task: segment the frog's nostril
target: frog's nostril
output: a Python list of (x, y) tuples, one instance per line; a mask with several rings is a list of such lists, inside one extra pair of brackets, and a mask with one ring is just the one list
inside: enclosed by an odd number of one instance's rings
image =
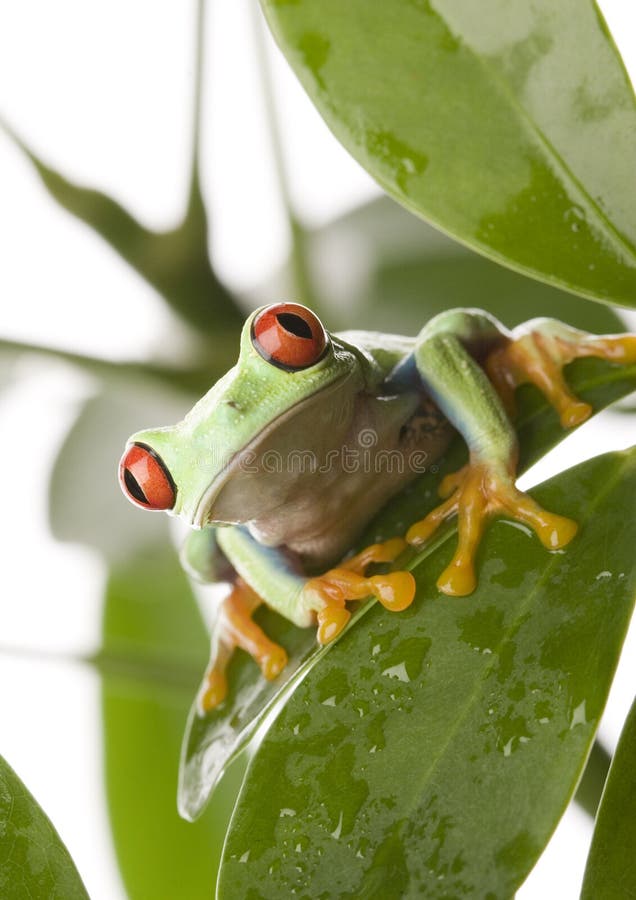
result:
[(124, 454), (120, 463), (119, 476), (122, 489), (129, 500), (142, 508), (154, 510), (167, 510), (173, 508), (176, 497), (176, 490), (173, 479), (160, 457), (149, 446), (142, 444), (133, 444)]

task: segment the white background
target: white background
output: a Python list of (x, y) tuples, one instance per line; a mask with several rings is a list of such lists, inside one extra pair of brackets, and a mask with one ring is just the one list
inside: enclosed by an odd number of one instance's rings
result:
[[(102, 791), (98, 677), (88, 669), (57, 658), (63, 652), (79, 654), (98, 648), (104, 566), (86, 547), (57, 543), (49, 534), (46, 518), (46, 487), (55, 452), (81, 401), (91, 390), (91, 380), (68, 366), (29, 360), (21, 364), (19, 381), (0, 396), (0, 469), (3, 473), (2, 562), (0, 613), (0, 682), (3, 697), (0, 748), (48, 812), (74, 857), (93, 900), (118, 900), (123, 894), (112, 850)], [(148, 225), (161, 229), (175, 223), (182, 211), (189, 155), (194, 4), (152, 0), (87, 3), (83, 0), (23, 0), (13, 3), (0, 3), (0, 113), (48, 162), (74, 179), (110, 193)], [(0, 133), (0, 336), (55, 345), (115, 359), (146, 357), (159, 350), (169, 356), (172, 318), (150, 289), (101, 240), (54, 205), (23, 155)], [(215, 226), (213, 258), (223, 279), (240, 291), (262, 281), (287, 256), (288, 232), (275, 181), (253, 45), (254, 23), (246, 0), (217, 5), (208, 19), (204, 149), (204, 187)], [(273, 58), (285, 155), (295, 207), (308, 224), (318, 223), (378, 193), (373, 183), (331, 136), (275, 51)], [(577, 898), (591, 825), (576, 808), (569, 813), (519, 897)], [(610, 414), (583, 430), (529, 481), (540, 479), (554, 466), (636, 442), (633, 419)], [(602, 739), (613, 746), (633, 695), (636, 639), (631, 636), (601, 730)], [(601, 4), (633, 77), (636, 72), (636, 11), (622, 0), (605, 0)]]

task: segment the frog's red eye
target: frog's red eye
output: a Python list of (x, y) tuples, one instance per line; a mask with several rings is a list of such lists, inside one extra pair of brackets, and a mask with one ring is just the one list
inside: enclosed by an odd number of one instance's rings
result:
[(325, 353), (327, 346), (327, 336), (319, 319), (306, 307), (293, 303), (280, 303), (268, 307), (257, 315), (252, 325), (252, 341), (255, 348), (264, 358), (278, 367), (290, 370), (304, 369), (315, 364)]
[(149, 447), (143, 444), (132, 444), (124, 454), (120, 463), (119, 476), (122, 489), (129, 500), (142, 508), (154, 510), (165, 510), (170, 509), (175, 505), (176, 491), (173, 480), (160, 457)]

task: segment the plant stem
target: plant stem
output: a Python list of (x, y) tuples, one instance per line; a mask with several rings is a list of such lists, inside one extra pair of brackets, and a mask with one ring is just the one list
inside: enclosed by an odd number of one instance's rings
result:
[(194, 83), (192, 101), (191, 171), (190, 178), (190, 189), (189, 208), (194, 202), (198, 202), (201, 195), (200, 184), (200, 158), (203, 80), (205, 63), (204, 52), (206, 20), (206, 0), (197, 0), (197, 5), (195, 17), (195, 50)]
[(269, 127), (269, 136), (273, 154), (276, 177), (286, 214), (291, 240), (291, 263), (294, 298), (317, 310), (319, 303), (318, 294), (313, 283), (308, 250), (307, 232), (295, 213), (284, 156), (279, 120), (271, 69), (266, 47), (262, 17), (258, 8), (255, 4), (251, 6), (255, 48), (261, 74), (263, 99)]

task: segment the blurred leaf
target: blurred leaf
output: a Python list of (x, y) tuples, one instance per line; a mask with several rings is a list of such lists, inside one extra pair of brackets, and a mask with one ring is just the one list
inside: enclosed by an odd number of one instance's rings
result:
[[(486, 309), (510, 327), (540, 316), (550, 316), (595, 334), (610, 334), (625, 330), (625, 325), (611, 307), (595, 304), (495, 265), (485, 258), (464, 252), (453, 258), (441, 258), (420, 264), (385, 269), (378, 274), (378, 315), (383, 309), (385, 318), (393, 295), (401, 296), (404, 305), (416, 310), (418, 287), (427, 284), (428, 301), (419, 305), (427, 319), (453, 306), (468, 305)], [(455, 302), (446, 302), (452, 296), (457, 298)]]
[(578, 805), (583, 809), (593, 818), (596, 814), (604, 788), (611, 762), (611, 756), (597, 739), (593, 746), (574, 798)]
[[(251, 736), (257, 726), (277, 704), (332, 647), (317, 649), (313, 629), (297, 630), (270, 612), (260, 620), (267, 634), (284, 645), (290, 654), (291, 664), (274, 684), (266, 682), (255, 663), (244, 654), (236, 654), (228, 673), (231, 694), (223, 705), (204, 718), (199, 717), (193, 704), (185, 735), (180, 780), (180, 810), (189, 818), (195, 817), (208, 799), (220, 774)], [(444, 473), (458, 467), (465, 459), (465, 445), (458, 439), (439, 463), (439, 471), (426, 473), (387, 505), (360, 540), (360, 546), (405, 532), (409, 524), (426, 514), (437, 501), (437, 488)], [(536, 389), (525, 385), (518, 393), (519, 411), (516, 422), (521, 448), (520, 471), (525, 470), (565, 436), (556, 414)], [(587, 359), (575, 362), (567, 371), (569, 382), (575, 392), (598, 410), (636, 388), (636, 367), (611, 366), (598, 360)], [(368, 605), (352, 617), (351, 625), (369, 609)]]
[(102, 654), (134, 658), (148, 662), (152, 671), (156, 671), (158, 661), (165, 671), (169, 684), (183, 692), (196, 687), (201, 666), (207, 662), (208, 648), (208, 637), (187, 578), (170, 543), (166, 539), (145, 544), (137, 549), (130, 559), (121, 562), (111, 568), (106, 593), (106, 604), (103, 622), (103, 639)]
[(288, 895), (385, 897), (388, 884), (395, 897), (510, 897), (536, 862), (574, 790), (603, 708), (633, 607), (636, 591), (633, 549), (636, 538), (636, 450), (603, 456), (563, 473), (534, 492), (542, 505), (578, 519), (582, 530), (567, 551), (549, 556), (536, 539), (500, 521), (490, 529), (484, 543), (479, 587), (470, 598), (439, 597), (434, 579), (450, 561), (452, 548), (447, 541), (414, 568), (419, 590), (415, 604), (396, 619), (376, 605), (303, 680), (267, 734), (248, 769), (224, 849), (218, 898), (277, 898)]
[(176, 801), (179, 747), (190, 698), (207, 658), (208, 640), (192, 592), (172, 547), (164, 542), (137, 552), (133, 558), (112, 568), (107, 585), (103, 648), (98, 660), (102, 673), (106, 788), (112, 832), (122, 875), (130, 900), (200, 900), (211, 897), (227, 823), (242, 777), (242, 766), (235, 767), (223, 781), (215, 811), (193, 825), (184, 822), (177, 813)]
[(417, 334), (426, 321), (441, 311), (462, 306), (479, 307), (490, 312), (510, 327), (538, 316), (554, 317), (593, 333), (613, 333), (625, 330), (625, 324), (610, 307), (589, 301), (501, 266), (463, 246), (414, 216), (386, 196), (368, 203), (312, 232), (309, 247), (315, 266), (322, 274), (320, 283), (325, 307), (332, 305), (331, 326), (352, 327), (410, 334)]
[(624, 726), (611, 767), (599, 810), (583, 884), (581, 900), (621, 900), (636, 896), (636, 759), (636, 704), (635, 700)]
[(20, 355), (18, 350), (11, 348), (4, 348), (2, 340), (0, 342), (0, 393), (12, 384)]
[(154, 515), (134, 507), (123, 496), (118, 480), (117, 466), (129, 435), (141, 428), (172, 423), (183, 417), (191, 404), (183, 395), (139, 379), (119, 384), (112, 381), (106, 382), (101, 393), (87, 400), (59, 451), (51, 477), (49, 491), (49, 518), (54, 536), (60, 540), (78, 542), (95, 548), (112, 562), (129, 559), (143, 547), (155, 541), (165, 542), (169, 521), (165, 515)]
[(156, 232), (144, 227), (122, 206), (102, 192), (75, 184), (46, 164), (6, 125), (0, 122), (5, 131), (30, 159), (51, 196), (67, 211), (84, 222), (95, 231), (134, 269), (151, 284), (176, 312), (197, 329), (212, 334), (219, 330), (237, 328), (242, 320), (242, 315), (228, 291), (220, 284), (211, 267), (208, 250), (208, 222), (197, 180), (194, 182), (185, 218), (178, 227), (163, 233)]
[(578, 0), (501, 3), (493, 0), (477, 5), (452, 1), (388, 0), (382, 4), (358, 0), (260, 0), (272, 31), (296, 74), (337, 138), (394, 199), (470, 246), (506, 265), (593, 298), (636, 306), (636, 217), (629, 187), (634, 184), (633, 161), (636, 156), (636, 109), (632, 87), (594, 0)]
[(636, 413), (636, 403), (631, 404), (626, 402), (625, 404), (621, 404), (617, 405), (617, 411), (626, 414), (631, 414)]
[(207, 346), (211, 357), (209, 364), (185, 369), (148, 362), (121, 362), (68, 351), (64, 349), (18, 341), (0, 340), (0, 383), (5, 377), (5, 370), (10, 373), (16, 358), (24, 354), (33, 354), (59, 360), (73, 364), (96, 376), (126, 384), (137, 378), (149, 378), (163, 382), (169, 387), (198, 395), (206, 392), (235, 362), (238, 352), (239, 339), (237, 334), (234, 341), (230, 340), (228, 335), (214, 341), (214, 353), (211, 346)]
[(22, 900), (26, 898), (46, 898), (50, 900), (88, 900), (88, 896), (75, 866), (67, 850), (49, 819), (22, 782), (4, 759), (0, 758), (0, 896), (5, 900)]

